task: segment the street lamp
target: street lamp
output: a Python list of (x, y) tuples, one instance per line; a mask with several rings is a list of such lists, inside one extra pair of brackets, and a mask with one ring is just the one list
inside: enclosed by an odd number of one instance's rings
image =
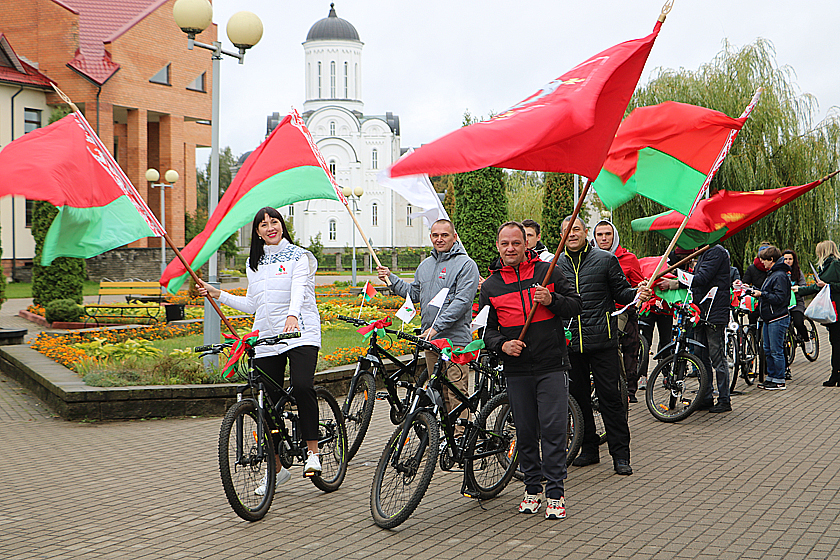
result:
[[(258, 43), (262, 36), (263, 28), (261, 20), (251, 12), (241, 11), (231, 16), (226, 28), (229, 40), (238, 48), (238, 54), (223, 50), (221, 42), (215, 41), (210, 45), (195, 41), (195, 36), (203, 31), (212, 23), (213, 8), (208, 0), (177, 0), (173, 7), (173, 16), (177, 25), (188, 37), (188, 49), (192, 50), (194, 46), (212, 51), (212, 81), (211, 152), (211, 177), (208, 207), (208, 216), (212, 216), (219, 199), (219, 111), (220, 89), (220, 63), (223, 54), (238, 59), (239, 65), (243, 63), (246, 50)], [(217, 344), (220, 339), (220, 323), (208, 299), (205, 303), (203, 344)], [(208, 265), (208, 282), (215, 287), (219, 287), (217, 276), (217, 255), (215, 251), (211, 256)], [(205, 357), (205, 364), (218, 363), (218, 355)]]
[[(360, 184), (352, 188), (347, 186), (342, 187), (342, 191), (346, 198), (353, 201), (354, 212), (359, 212), (357, 203), (364, 193), (364, 189)], [(357, 283), (357, 266), (356, 255), (355, 232), (355, 228), (351, 226), (352, 236), (352, 245), (353, 249), (352, 258), (352, 279), (351, 283), (354, 288)]]
[[(164, 177), (165, 183), (157, 183), (160, 179), (160, 174), (155, 168), (148, 168), (145, 174), (146, 180), (151, 183), (150, 188), (160, 187), (161, 198), (160, 205), (161, 224), (166, 228), (165, 215), (165, 188), (172, 188), (179, 178), (177, 171), (171, 169), (165, 172)], [(166, 240), (161, 237), (161, 273), (163, 276), (166, 266)]]

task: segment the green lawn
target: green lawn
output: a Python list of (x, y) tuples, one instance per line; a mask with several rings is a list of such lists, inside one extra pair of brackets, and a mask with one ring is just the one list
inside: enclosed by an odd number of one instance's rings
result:
[[(9, 299), (24, 298), (32, 298), (32, 283), (14, 282), (6, 285), (5, 297)], [(99, 282), (85, 281), (83, 283), (83, 296), (98, 295)]]

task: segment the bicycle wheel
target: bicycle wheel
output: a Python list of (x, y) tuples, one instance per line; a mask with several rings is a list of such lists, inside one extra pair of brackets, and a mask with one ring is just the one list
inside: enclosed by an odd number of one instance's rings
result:
[(699, 406), (701, 399), (707, 390), (709, 381), (705, 367), (695, 355), (684, 351), (667, 358), (655, 368), (650, 377), (646, 393), (646, 402), (649, 410), (656, 419), (665, 422), (675, 422), (685, 419)]
[[(229, 503), (236, 514), (248, 521), (256, 521), (262, 519), (268, 511), (273, 500), (275, 483), (275, 454), (265, 422), (260, 421), (261, 412), (253, 399), (245, 399), (236, 403), (227, 411), (221, 426), (219, 440), (219, 466), (224, 491)], [(262, 484), (264, 477), (266, 481), (266, 490), (263, 496), (255, 495), (255, 489)], [(260, 442), (258, 436), (260, 424), (264, 433)]]
[(322, 469), (320, 475), (310, 477), (316, 487), (325, 492), (331, 492), (337, 490), (345, 479), (348, 459), (348, 442), (345, 427), (340, 409), (336, 400), (324, 387), (316, 386), (315, 388), (319, 411), (318, 436), (319, 455)]
[(794, 338), (794, 334), (792, 328), (789, 326), (788, 330), (786, 331), (783, 344), (783, 348), (786, 366), (789, 368), (794, 361), (795, 357), (796, 344)]
[(758, 344), (754, 333), (751, 329), (746, 331), (741, 342), (742, 346), (740, 352), (740, 358), (741, 376), (745, 381), (748, 386), (753, 385), (758, 375), (759, 363), (759, 354)]
[(739, 348), (738, 333), (731, 331), (727, 327), (724, 340), (724, 352), (728, 370), (731, 381), (730, 388), (730, 392), (734, 390), (738, 379), (739, 361)]
[(510, 406), (507, 394), (499, 394), (492, 398), (484, 408), (480, 411), (465, 450), (466, 457), (464, 471), (466, 487), (476, 493), (472, 497), (483, 499), (489, 499), (498, 495), (509, 483), (517, 467), (519, 459), (517, 451), (515, 426), (510, 420)]
[(397, 427), (383, 451), (376, 469), (371, 489), (370, 502), (372, 516), (376, 524), (383, 528), (393, 528), (406, 521), (419, 504), (428, 487), (435, 470), (439, 448), (439, 428), (437, 420), (427, 411), (421, 409), (412, 420), (401, 454), (395, 465), (394, 454), (398, 446), (398, 441), (403, 431), (403, 426)]
[(359, 375), (353, 394), (348, 395), (349, 403), (348, 412), (344, 419), (349, 445), (348, 454), (348, 461), (354, 457), (362, 443), (368, 429), (374, 409), (376, 388), (374, 376), (370, 373), (364, 372)]
[(569, 422), (567, 430), (567, 466), (570, 466), (572, 462), (579, 454), (583, 438), (583, 427), (584, 423), (581, 408), (573, 396), (569, 395), (568, 402), (568, 410)]
[[(808, 339), (802, 343), (802, 351), (808, 361), (812, 362), (816, 361), (819, 355), (819, 339), (816, 324), (809, 318), (805, 318), (805, 323)], [(808, 351), (808, 342), (811, 342), (811, 352)]]

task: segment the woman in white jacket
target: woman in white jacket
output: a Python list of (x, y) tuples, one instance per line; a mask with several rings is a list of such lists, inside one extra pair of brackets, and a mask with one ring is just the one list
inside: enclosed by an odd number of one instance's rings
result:
[[(208, 294), (222, 303), (241, 311), (255, 315), (253, 330), (259, 330), (260, 337), (272, 336), (282, 333), (301, 331), (301, 337), (289, 340), (287, 345), (261, 346), (256, 347), (255, 365), (275, 382), (282, 386), (287, 360), (290, 368), (291, 384), (300, 415), (302, 437), (307, 440), (308, 454), (303, 476), (320, 475), (321, 468), (318, 453), (318, 408), (314, 384), (314, 377), (321, 340), (320, 319), (315, 300), (314, 283), (317, 261), (312, 253), (293, 244), (282, 216), (273, 207), (265, 207), (256, 214), (253, 225), (250, 255), (246, 268), (248, 281), (247, 295), (235, 296), (202, 282), (198, 291), (203, 295)], [(277, 474), (277, 485), (287, 482), (291, 476), (287, 469), (281, 467)], [(257, 495), (265, 494), (265, 480), (256, 490)]]

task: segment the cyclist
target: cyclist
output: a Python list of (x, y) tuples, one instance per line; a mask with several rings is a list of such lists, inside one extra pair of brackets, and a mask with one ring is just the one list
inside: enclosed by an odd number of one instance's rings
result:
[(541, 240), (541, 228), (539, 223), (531, 219), (526, 219), (521, 222), (525, 229), (527, 237), (527, 248), (532, 250), (545, 262), (551, 262), (553, 259), (554, 253), (547, 249)]
[[(813, 343), (809, 338), (808, 332), (805, 325), (804, 316), (805, 306), (803, 298), (798, 292), (799, 288), (806, 286), (805, 276), (802, 272), (800, 266), (798, 256), (795, 251), (788, 249), (782, 252), (783, 260), (791, 269), (790, 274), (791, 290), (794, 294), (795, 300), (795, 305), (790, 308), (791, 321), (800, 338), (805, 341), (805, 349), (807, 353), (813, 352)], [(786, 379), (789, 379), (789, 370), (786, 373)]]
[[(246, 267), (248, 286), (246, 296), (236, 296), (213, 287), (202, 281), (197, 290), (203, 296), (208, 294), (221, 303), (255, 316), (253, 327), (262, 337), (297, 331), (301, 332), (300, 338), (290, 340), (287, 345), (257, 346), (254, 365), (282, 387), (287, 361), (290, 369), (292, 392), (298, 408), (302, 437), (307, 441), (308, 453), (304, 468), (304, 476), (320, 475), (321, 467), (318, 451), (318, 408), (314, 384), (314, 377), (321, 340), (320, 318), (315, 301), (314, 285), (317, 261), (312, 253), (293, 244), (284, 220), (278, 211), (270, 206), (257, 211), (253, 222), (250, 255)], [(276, 476), (276, 485), (285, 483), (292, 475), (282, 466)], [(258, 495), (265, 494), (266, 480), (254, 491)]]
[[(840, 298), (840, 251), (834, 241), (824, 240), (816, 245), (815, 254), (817, 259), (818, 277), (816, 284), (807, 286), (798, 290), (799, 295), (809, 295), (818, 293), (826, 284), (830, 285), (831, 300), (836, 308)], [(840, 386), (840, 320), (825, 325), (829, 333), (829, 339), (832, 350), (831, 365), (831, 373), (829, 379), (822, 384), (827, 387)]]
[[(526, 487), (524, 498), (519, 507), (520, 513), (537, 513), (545, 496), (547, 500), (546, 519), (560, 519), (565, 517), (564, 480), (566, 476), (566, 455), (568, 416), (568, 374), (569, 364), (564, 331), (564, 322), (582, 311), (581, 298), (558, 268), (554, 267), (547, 287), (540, 286), (551, 265), (542, 261), (532, 249), (526, 249), (526, 229), (517, 222), (508, 222), (499, 227), (496, 243), (500, 256), (491, 267), (491, 274), (484, 283), (480, 295), (480, 307), (491, 305), (484, 338), (488, 347), (502, 357), (508, 395), (515, 422), (520, 463)], [(538, 305), (530, 327), (522, 341), (518, 339), (532, 305)], [(544, 495), (541, 478), (547, 481)]]

